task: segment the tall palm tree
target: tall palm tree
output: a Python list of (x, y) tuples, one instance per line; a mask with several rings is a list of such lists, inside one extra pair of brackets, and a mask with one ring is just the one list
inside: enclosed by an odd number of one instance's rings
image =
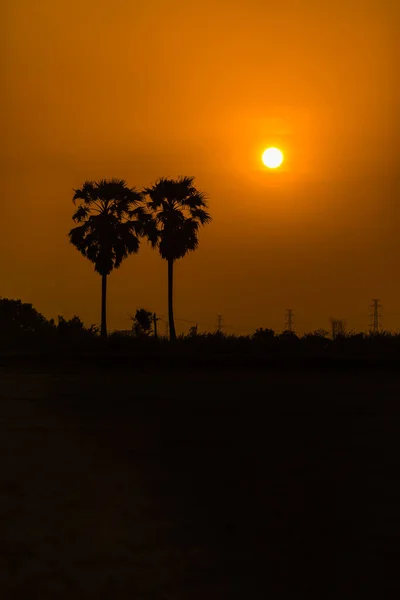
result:
[(201, 226), (210, 222), (211, 218), (207, 210), (206, 195), (194, 187), (194, 177), (181, 177), (177, 179), (160, 178), (151, 188), (146, 188), (144, 192), (148, 198), (147, 207), (152, 215), (158, 230), (158, 239), (157, 244), (161, 257), (168, 262), (168, 313), (170, 340), (176, 340), (173, 309), (173, 265), (176, 260), (183, 257), (190, 251), (194, 251), (198, 246), (198, 231)]
[(129, 188), (124, 180), (112, 179), (108, 180), (104, 179), (96, 182), (86, 181), (80, 189), (74, 190), (73, 202), (79, 204), (72, 218), (78, 225), (69, 231), (70, 242), (86, 257), (94, 264), (95, 271), (101, 275), (102, 281), (101, 306), (101, 335), (107, 337), (106, 301), (107, 293), (107, 277), (113, 269), (118, 268), (127, 256), (138, 252), (140, 242), (139, 238), (147, 234), (155, 243), (156, 239), (151, 232), (151, 218), (146, 210), (142, 193), (133, 188)]

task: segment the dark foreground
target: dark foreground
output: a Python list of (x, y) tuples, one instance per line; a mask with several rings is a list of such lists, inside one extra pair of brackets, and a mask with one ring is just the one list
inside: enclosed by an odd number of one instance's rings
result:
[(307, 372), (266, 372), (161, 370), (157, 372), (142, 367), (139, 372), (78, 369), (18, 369), (14, 367), (1, 370), (0, 435), (0, 598), (164, 599), (325, 598), (400, 597), (399, 554), (400, 512), (400, 377), (394, 372), (331, 371)]

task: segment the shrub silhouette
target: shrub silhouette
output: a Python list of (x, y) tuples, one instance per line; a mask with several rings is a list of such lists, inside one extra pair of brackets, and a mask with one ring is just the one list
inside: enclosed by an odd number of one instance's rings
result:
[(2, 335), (15, 335), (23, 333), (47, 334), (55, 329), (54, 321), (46, 319), (43, 315), (33, 308), (32, 304), (22, 302), (20, 299), (16, 300), (5, 298), (0, 298), (0, 330)]
[(151, 312), (143, 308), (137, 310), (133, 319), (132, 332), (138, 337), (143, 336), (147, 337), (151, 335), (153, 326), (152, 322), (153, 316)]

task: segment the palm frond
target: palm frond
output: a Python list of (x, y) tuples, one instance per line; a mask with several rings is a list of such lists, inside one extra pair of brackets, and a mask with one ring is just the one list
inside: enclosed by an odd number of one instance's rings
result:
[(127, 212), (129, 219), (143, 220), (144, 221), (149, 218), (150, 218), (150, 215), (146, 209), (146, 206), (143, 204), (139, 205), (134, 208), (130, 208)]
[(73, 202), (75, 203), (78, 200), (82, 200), (87, 203), (91, 202), (95, 193), (95, 189), (96, 185), (93, 181), (84, 181), (82, 188), (74, 190)]
[(130, 200), (133, 205), (136, 205), (142, 202), (143, 202), (143, 193), (135, 188), (131, 188), (130, 191)]
[(75, 222), (79, 223), (85, 220), (89, 215), (90, 211), (89, 207), (81, 203), (73, 215), (72, 218)]
[(159, 210), (163, 207), (162, 202), (159, 202), (155, 200), (151, 200), (146, 202), (146, 207), (149, 212), (153, 213)]
[(121, 199), (130, 191), (126, 184), (124, 180), (112, 178), (113, 179), (103, 179), (97, 182), (96, 183), (96, 191), (99, 197), (104, 200), (111, 201), (115, 199)]
[(87, 235), (87, 224), (84, 224), (71, 229), (68, 235), (71, 244), (75, 246), (82, 254), (86, 255), (86, 246), (85, 239)]
[(192, 188), (193, 188), (193, 185), (195, 178), (194, 176), (179, 176), (177, 180), (176, 180), (178, 184), (182, 186), (187, 189)]
[(80, 223), (79, 227), (72, 229), (69, 234), (70, 242), (85, 256), (93, 263), (96, 271), (100, 273), (109, 274), (114, 268), (118, 268), (123, 260), (129, 255), (137, 252), (140, 244), (139, 238), (145, 236), (149, 230), (151, 240), (154, 244), (154, 232), (150, 231), (150, 221), (155, 225), (145, 205), (142, 192), (134, 188), (129, 188), (124, 180), (118, 179), (103, 179), (97, 182), (86, 181), (80, 190), (74, 190), (73, 202), (81, 201), (73, 216), (74, 221)]
[(204, 192), (196, 191), (198, 190), (190, 190), (187, 194), (181, 201), (182, 205), (190, 209), (193, 208), (207, 208), (206, 196)]
[(198, 246), (198, 231), (200, 227), (210, 222), (211, 217), (207, 210), (206, 195), (194, 186), (194, 177), (181, 176), (176, 179), (161, 178), (157, 180), (153, 187), (143, 190), (146, 200), (146, 208), (152, 215), (158, 230), (158, 246), (162, 258), (175, 260), (184, 256), (187, 252), (195, 250)]
[(206, 211), (202, 209), (198, 208), (195, 208), (190, 210), (191, 219), (198, 220), (201, 225), (204, 225), (211, 222), (211, 218), (210, 214)]

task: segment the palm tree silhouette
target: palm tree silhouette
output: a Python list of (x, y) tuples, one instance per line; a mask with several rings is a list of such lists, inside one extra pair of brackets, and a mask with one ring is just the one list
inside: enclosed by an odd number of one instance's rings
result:
[(145, 207), (142, 193), (133, 188), (129, 188), (124, 180), (112, 179), (108, 180), (104, 179), (97, 182), (86, 181), (80, 189), (74, 190), (73, 202), (81, 201), (72, 218), (78, 226), (70, 230), (69, 235), (70, 242), (86, 257), (94, 264), (95, 271), (101, 275), (102, 279), (101, 310), (101, 335), (107, 337), (106, 301), (107, 289), (107, 277), (114, 269), (118, 268), (127, 256), (138, 252), (140, 243), (139, 238), (147, 235), (154, 245), (156, 244), (156, 232), (152, 230), (152, 220)]
[(198, 233), (199, 227), (210, 222), (212, 218), (207, 211), (206, 196), (193, 185), (194, 177), (181, 177), (177, 179), (159, 178), (153, 187), (144, 189), (144, 193), (151, 199), (146, 203), (158, 228), (158, 239), (157, 243), (161, 257), (168, 262), (168, 313), (170, 340), (176, 340), (173, 310), (173, 265), (176, 260), (183, 257), (190, 251), (194, 251), (198, 246)]

